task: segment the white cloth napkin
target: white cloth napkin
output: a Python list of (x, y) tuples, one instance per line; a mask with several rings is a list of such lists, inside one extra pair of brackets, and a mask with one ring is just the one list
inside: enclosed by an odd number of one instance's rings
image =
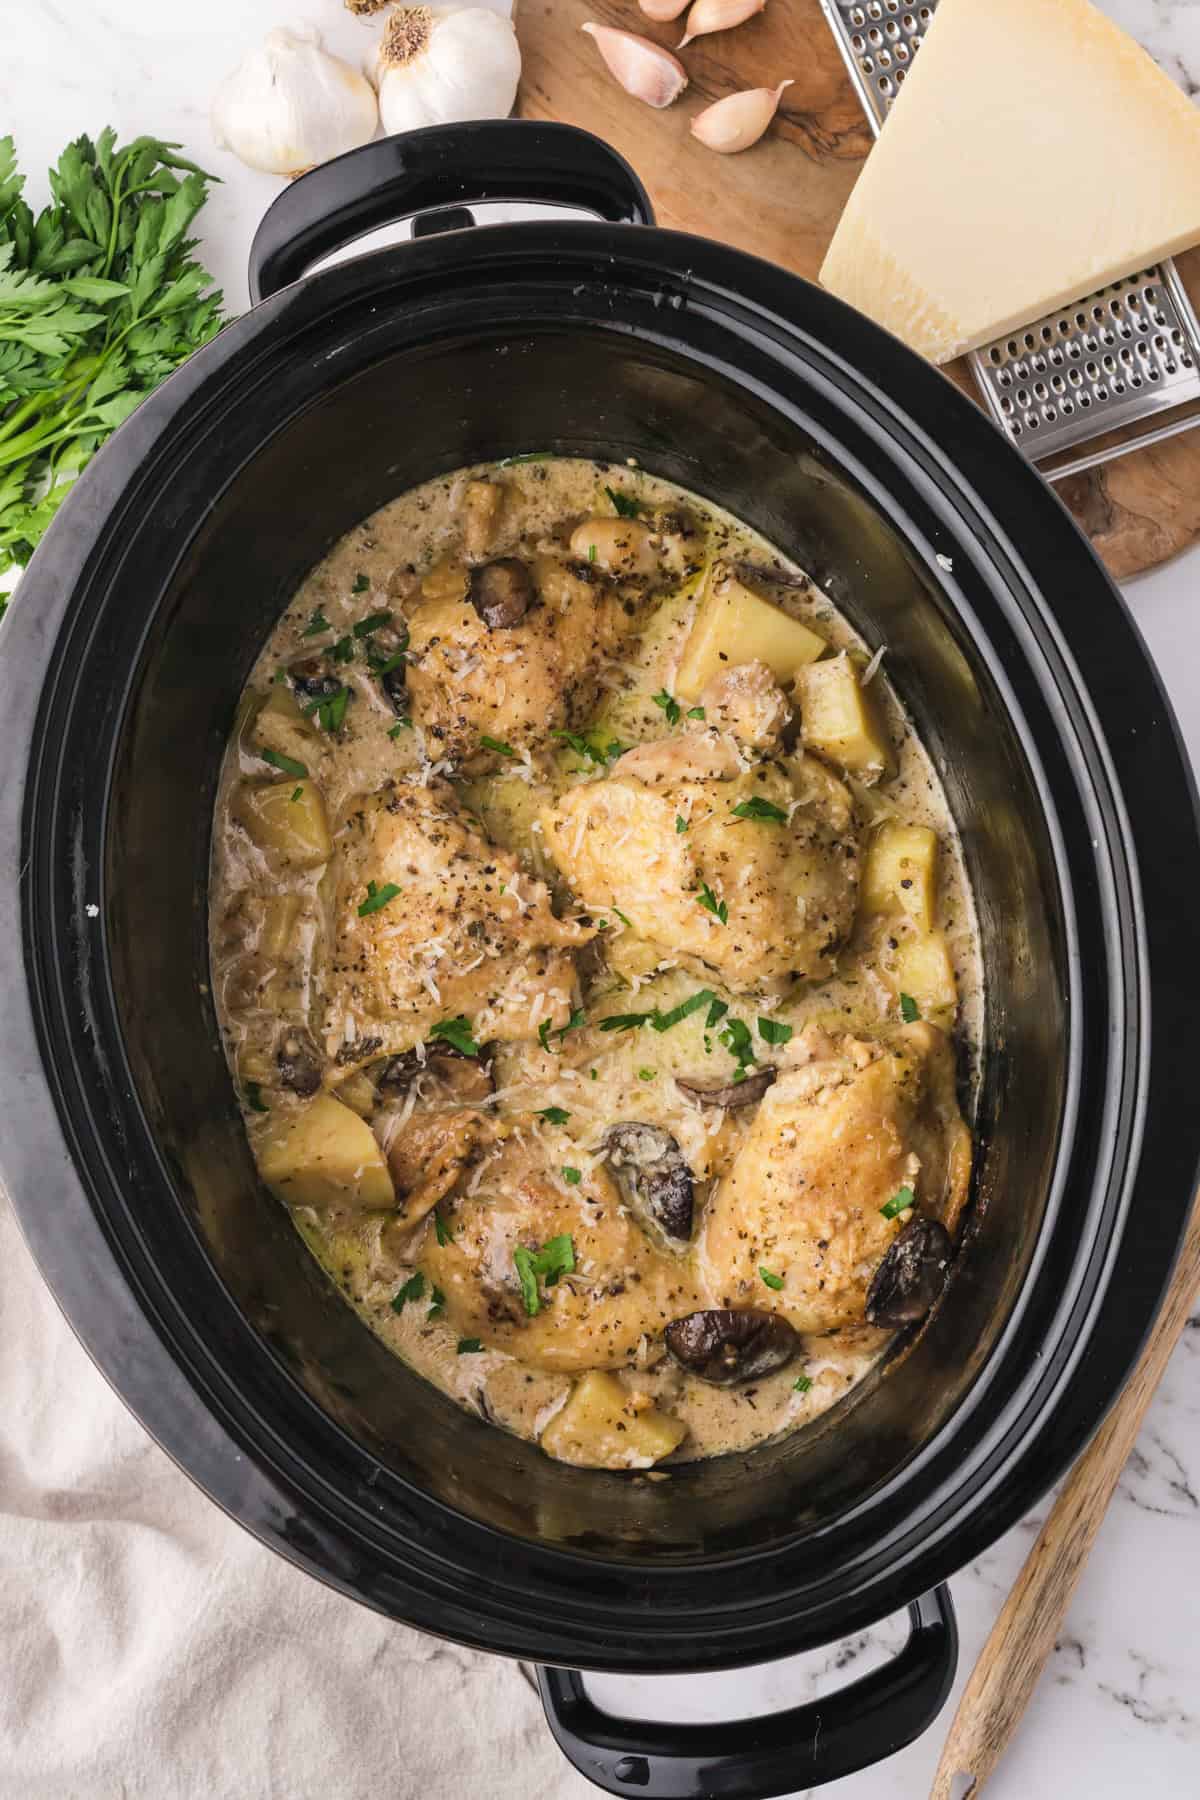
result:
[(146, 1435), (91, 1364), (41, 1282), (0, 1191), (0, 1800), (530, 1800), (584, 1800), (598, 1792), (564, 1763), (545, 1728), (539, 1704), (515, 1664), (467, 1651), (392, 1623), (338, 1596), (264, 1548), (202, 1496)]

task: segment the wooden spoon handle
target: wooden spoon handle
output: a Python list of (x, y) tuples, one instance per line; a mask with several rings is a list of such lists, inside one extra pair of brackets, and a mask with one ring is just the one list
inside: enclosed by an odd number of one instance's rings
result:
[(975, 1800), (996, 1767), (1020, 1720), (1053, 1647), (1079, 1577), (1156, 1388), (1193, 1307), (1200, 1282), (1200, 1200), (1199, 1196), (1163, 1306), (1134, 1370), (1117, 1403), (1068, 1478), (1037, 1539), (981, 1653), (959, 1703), (931, 1789), (931, 1800)]

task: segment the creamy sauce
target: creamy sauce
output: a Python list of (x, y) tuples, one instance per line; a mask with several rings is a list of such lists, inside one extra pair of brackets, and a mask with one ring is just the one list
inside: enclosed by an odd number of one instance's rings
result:
[[(675, 1084), (730, 1081), (738, 1061), (725, 1036), (732, 1019), (746, 1023), (758, 1069), (790, 1055), (763, 1037), (764, 1017), (799, 1039), (808, 1025), (871, 1037), (898, 1025), (897, 994), (887, 971), (895, 940), (877, 920), (860, 920), (829, 979), (752, 993), (728, 991), (718, 976), (646, 945), (612, 906), (569, 893), (547, 848), (546, 811), (575, 789), (621, 772), (604, 747), (660, 741), (689, 728), (668, 706), (708, 565), (715, 556), (772, 572), (770, 599), (865, 667), (870, 653), (827, 597), (775, 548), (710, 504), (636, 469), (557, 459), (459, 471), (401, 495), (349, 533), (307, 577), (255, 663), (217, 800), (212, 895), (212, 963), (219, 1015), (253, 1150), (261, 1163), (270, 1133), (308, 1101), (279, 1082), (279, 1022), (302, 1022), (321, 1054), (323, 1086), (338, 1088), (386, 1147), (421, 1114), (460, 1112), (464, 1101), (420, 1082), (386, 1099), (353, 1017), (331, 1036), (329, 994), (338, 923), (338, 868), (366, 797), (399, 780), (440, 792), (448, 780), (475, 827), (518, 858), (523, 877), (551, 886), (559, 916), (604, 925), (575, 957), (578, 986), (565, 1001), (585, 1017), (563, 1032), (553, 990), (539, 1032), (496, 1045), (486, 1058), (494, 1091), (468, 1103), (510, 1133), (504, 1144), (483, 1138), (439, 1207), (405, 1231), (389, 1210), (291, 1203), (291, 1217), (313, 1254), (374, 1332), (422, 1376), (508, 1430), (536, 1438), (567, 1400), (580, 1367), (548, 1367), (545, 1355), (522, 1356), (512, 1310), (467, 1316), (457, 1287), (439, 1304), (437, 1278), (455, 1254), (434, 1237), (484, 1200), (516, 1137), (546, 1176), (555, 1206), (571, 1224), (604, 1157), (604, 1133), (618, 1119), (656, 1124), (674, 1137), (694, 1176), (698, 1218), (745, 1141), (758, 1108), (699, 1108)], [(588, 515), (612, 513), (608, 490), (632, 497), (643, 511), (685, 509), (698, 531), (681, 572), (630, 602), (631, 621), (619, 646), (604, 655), (585, 733), (597, 759), (557, 738), (466, 767), (386, 689), (378, 668), (392, 658), (404, 679), (397, 629), (420, 614), (420, 581), (461, 555), (465, 489), (480, 475), (504, 487), (503, 553), (565, 555), (564, 532)], [(776, 1372), (741, 1386), (717, 1388), (686, 1372), (666, 1353), (660, 1329), (642, 1332), (616, 1367), (619, 1381), (687, 1426), (674, 1460), (735, 1451), (813, 1419), (848, 1392), (878, 1358), (891, 1333), (854, 1322), (827, 1334), (803, 1333), (798, 1356)], [(894, 744), (895, 774), (872, 787), (850, 784), (860, 830), (892, 817), (933, 828), (940, 842), (936, 922), (951, 954), (959, 998), (954, 1030), (972, 1068), (980, 1046), (983, 997), (973, 907), (955, 832), (937, 774), (887, 682), (885, 657), (868, 684)], [(316, 656), (348, 689), (341, 726), (310, 717), (310, 752), (267, 767), (249, 729), (257, 707), (299, 661)], [(291, 781), (297, 760), (296, 790), (318, 783), (334, 846), (331, 860), (299, 869), (256, 843), (239, 796), (266, 776)], [(704, 986), (729, 1009), (714, 1025), (702, 1006), (667, 1030), (601, 1031), (595, 1021), (615, 1013), (668, 1014)], [(681, 1295), (694, 1292), (693, 1255), (674, 1255)], [(510, 878), (494, 906), (520, 911), (522, 891)], [(540, 1329), (562, 1303), (544, 1286)], [(378, 916), (402, 919), (403, 891)], [(356, 637), (354, 629), (386, 612), (391, 620)], [(579, 1286), (596, 1273), (580, 1265), (566, 1280)]]

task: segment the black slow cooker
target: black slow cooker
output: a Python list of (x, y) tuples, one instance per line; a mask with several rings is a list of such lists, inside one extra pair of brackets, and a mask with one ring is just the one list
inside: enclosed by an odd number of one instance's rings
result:
[[(1028, 1509), (1077, 1453), (1122, 1384), (1168, 1279), (1200, 1164), (1190, 1042), (1200, 1010), (1200, 850), (1194, 789), (1166, 699), (1122, 600), (1046, 484), (952, 385), (864, 318), (791, 274), (713, 242), (655, 229), (644, 189), (612, 150), (567, 126), (506, 122), (441, 128), (376, 143), (303, 177), (273, 205), (253, 247), (254, 307), (155, 392), (87, 469), (32, 562), (0, 636), (0, 955), (5, 994), (3, 1172), (34, 1254), (76, 1331), (123, 1398), (182, 1467), (232, 1515), (298, 1565), (385, 1614), (472, 1646), (537, 1662), (554, 1733), (584, 1773), (614, 1794), (751, 1796), (803, 1789), (860, 1767), (912, 1739), (946, 1698), (956, 1643), (944, 1581)], [(677, 1469), (666, 1483), (570, 1469), (467, 1415), (396, 1362), (333, 1291), (252, 1168), (207, 988), (206, 897), (213, 792), (238, 693), (263, 640), (302, 576), (345, 530), (405, 487), (467, 462), (532, 451), (628, 458), (718, 501), (800, 559), (876, 646), (941, 769), (977, 896), (988, 983), (987, 1045), (972, 1223), (941, 1306), (922, 1334), (810, 1430), (744, 1454)], [(573, 1669), (674, 1672), (759, 1662), (855, 1631), (907, 1604), (913, 1633), (890, 1665), (813, 1706), (716, 1728), (625, 1724), (595, 1710)], [(418, 239), (301, 278), (313, 260), (386, 220), (422, 212)], [(558, 201), (601, 216), (475, 227), (464, 206), (487, 199)]]

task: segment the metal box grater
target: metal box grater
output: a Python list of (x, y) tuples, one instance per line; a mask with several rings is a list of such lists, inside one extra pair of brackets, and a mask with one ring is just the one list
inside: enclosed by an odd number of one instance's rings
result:
[[(1032, 461), (1055, 459), (1049, 478), (1059, 479), (1200, 424), (1200, 324), (1172, 261), (1168, 260), (1030, 323), (1027, 327), (969, 354), (974, 375), (991, 416)], [(878, 134), (935, 13), (937, 0), (914, 6), (903, 0), (819, 0), (873, 130)], [(1083, 444), (1089, 447), (1071, 458), (1063, 454)]]

